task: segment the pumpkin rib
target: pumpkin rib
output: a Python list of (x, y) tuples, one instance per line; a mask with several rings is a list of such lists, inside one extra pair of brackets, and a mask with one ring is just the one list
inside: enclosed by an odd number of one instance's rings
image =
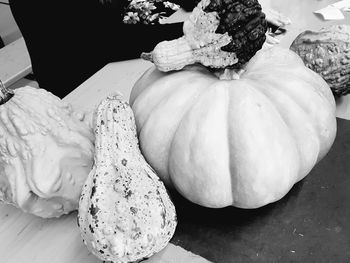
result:
[[(292, 69), (287, 72), (283, 72), (284, 79), (284, 83), (283, 87), (287, 88), (286, 91), (289, 96), (298, 103), (311, 118), (312, 122), (315, 126), (320, 142), (328, 143), (326, 145), (320, 144), (320, 152), (318, 160), (322, 158), (332, 144), (334, 138), (330, 140), (322, 140), (322, 126), (320, 129), (319, 125), (324, 122), (328, 123), (330, 121), (322, 121), (317, 118), (326, 116), (334, 120), (335, 110), (335, 104), (331, 103), (331, 101), (325, 93), (318, 90), (314, 86), (310, 81), (304, 81), (298, 77), (299, 81), (303, 81), (304, 83), (302, 90), (303, 96), (297, 95), (295, 94), (296, 90), (295, 88), (298, 87), (299, 89), (299, 85), (292, 88), (289, 86), (291, 85), (289, 80), (293, 80), (300, 75), (295, 73)], [(259, 71), (249, 75), (249, 78), (258, 81), (266, 76)], [(317, 98), (320, 99), (319, 105), (323, 105), (313, 110), (314, 114), (310, 115), (310, 106)], [(306, 95), (307, 91), (312, 100), (306, 100)], [(276, 86), (279, 84), (276, 79), (272, 79)], [(326, 113), (324, 114), (319, 114), (320, 109)], [(302, 68), (309, 72), (310, 70), (305, 67)], [(303, 105), (299, 104), (303, 101), (300, 99), (303, 99), (304, 103)], [(276, 69), (277, 74), (281, 70)], [(321, 79), (321, 83), (326, 84)], [(330, 134), (334, 133), (331, 130)], [(333, 124), (331, 126), (336, 128)], [(302, 71), (297, 73), (303, 73)], [(264, 70), (261, 71), (264, 72)], [(314, 72), (311, 73), (314, 74)]]
[[(143, 123), (143, 124), (140, 128), (140, 133), (139, 133), (141, 145), (141, 149), (145, 150), (150, 148), (150, 142), (146, 140), (141, 139), (148, 134), (148, 129), (155, 130), (159, 130), (154, 128), (154, 125), (150, 126), (149, 127), (149, 123), (154, 123), (153, 119), (157, 119), (157, 120), (155, 125), (163, 126), (161, 124), (169, 120), (162, 120), (157, 118), (159, 112), (170, 112), (167, 109), (167, 102), (170, 97), (174, 97), (177, 95), (169, 95), (169, 93), (164, 93), (163, 95), (157, 102), (150, 112), (147, 118)], [(184, 92), (185, 90), (187, 100), (181, 100), (182, 106), (177, 108), (181, 109), (181, 113), (177, 117), (180, 121), (185, 116), (187, 111), (191, 107), (191, 103), (198, 98), (198, 94), (201, 95), (201, 91), (207, 87), (202, 86), (203, 78), (197, 74), (191, 76), (192, 82), (190, 83), (201, 82), (196, 86), (196, 90), (191, 94), (187, 94), (188, 89), (185, 84), (180, 86)], [(172, 135), (166, 135), (169, 137), (173, 138), (176, 131), (178, 129), (179, 123), (173, 126), (171, 131)], [(171, 94), (179, 94), (178, 86), (172, 86), (172, 88), (169, 88)], [(171, 146), (172, 142), (170, 140), (165, 146), (166, 150), (163, 152), (167, 153), (171, 150)], [(169, 168), (162, 168), (160, 172), (159, 167), (157, 167), (158, 174), (159, 173), (165, 174), (169, 172)], [(147, 159), (153, 166), (157, 166), (152, 162), (153, 158), (152, 157)], [(157, 89), (158, 85), (162, 85), (164, 83), (155, 83), (153, 87)], [(168, 156), (163, 154), (161, 158), (168, 161)], [(158, 137), (157, 145), (161, 144)], [(172, 122), (174, 122), (174, 116), (172, 116)], [(164, 127), (159, 129), (164, 131)], [(165, 183), (169, 186), (170, 182)], [(171, 177), (167, 177), (170, 181)], [(160, 151), (157, 149), (157, 153)]]
[[(259, 80), (258, 76), (263, 77), (268, 76), (272, 69), (276, 74), (283, 76), (288, 75), (292, 78), (302, 80), (307, 83), (311, 85), (313, 90), (318, 94), (322, 96), (328, 103), (331, 107), (335, 107), (335, 100), (327, 83), (321, 78), (318, 77), (320, 76), (308, 68), (299, 66), (297, 69), (293, 70), (293, 68), (283, 68), (279, 67), (269, 68), (264, 68), (262, 67), (257, 70), (253, 72), (244, 73), (242, 74), (246, 74), (246, 77), (251, 78), (253, 75), (255, 79)], [(316, 82), (318, 83), (317, 88), (314, 87)], [(310, 80), (310, 76), (312, 77), (312, 81)]]
[[(305, 68), (305, 73), (308, 72), (310, 76), (313, 76), (313, 81), (318, 83), (318, 85), (312, 85), (312, 82), (307, 77), (303, 75), (304, 81), (308, 83), (312, 87), (313, 91), (326, 103), (321, 103), (322, 107), (321, 105), (318, 110), (322, 110), (326, 113), (322, 114), (316, 114), (316, 116), (321, 117), (327, 116), (327, 120), (320, 121), (320, 120), (316, 121), (315, 123), (318, 128), (319, 132), (320, 142), (326, 143), (320, 148), (320, 152), (319, 156), (318, 161), (323, 158), (330, 148), (335, 138), (337, 126), (336, 128), (336, 118), (334, 118), (336, 111), (336, 104), (335, 99), (329, 86), (322, 78), (319, 78), (319, 75), (308, 68)], [(329, 123), (330, 119), (333, 121), (332, 125), (320, 126), (320, 124)], [(332, 136), (333, 133), (333, 138), (328, 138), (330, 134)], [(329, 128), (335, 129), (334, 130), (328, 131)], [(326, 106), (329, 109), (325, 110)], [(300, 76), (300, 74), (297, 75)]]
[[(147, 79), (147, 82), (145, 83), (147, 86), (155, 83), (165, 76), (165, 75), (163, 72), (154, 70), (155, 66), (151, 66), (142, 74), (140, 78), (141, 78)], [(135, 103), (135, 101), (145, 90), (141, 85), (137, 85), (140, 84), (136, 82), (134, 85), (129, 97), (129, 103), (132, 108)], [(176, 72), (169, 72), (168, 74), (170, 75)]]
[[(208, 116), (213, 114), (210, 110), (218, 110), (227, 112), (227, 106), (223, 106), (217, 102), (217, 97), (226, 98), (222, 93), (218, 94), (215, 90), (225, 90), (224, 93), (227, 94), (227, 90), (217, 81), (206, 87), (204, 92), (197, 97), (180, 122), (172, 140), (171, 149), (169, 159), (169, 173), (171, 173), (175, 187), (179, 192), (195, 198), (200, 192), (201, 198), (207, 200), (207, 206), (214, 207), (221, 207), (224, 201), (226, 207), (231, 204), (232, 200), (229, 196), (227, 189), (231, 189), (230, 182), (223, 184), (223, 180), (218, 181), (223, 187), (219, 187), (216, 182), (218, 177), (223, 176), (218, 172), (214, 172), (209, 168), (213, 167), (213, 163), (205, 162), (209, 160), (223, 163), (223, 159), (215, 159), (223, 155), (219, 154), (221, 148), (217, 145), (212, 145), (217, 137), (212, 137), (213, 133), (207, 135), (207, 137), (201, 137), (202, 131), (210, 132), (206, 128), (208, 123), (203, 123), (199, 121), (194, 121), (199, 119), (206, 120)], [(199, 144), (203, 147), (209, 147), (206, 151), (198, 152), (196, 145)], [(209, 204), (209, 197), (215, 194), (217, 198)], [(225, 135), (220, 136), (220, 139), (225, 137), (228, 141), (227, 129), (223, 129), (226, 130)], [(221, 171), (226, 169), (223, 165), (220, 166), (216, 169)], [(211, 179), (213, 184), (202, 184)], [(185, 170), (181, 170), (177, 167), (189, 167)], [(197, 180), (195, 175), (189, 176), (197, 170)], [(221, 119), (225, 119), (225, 115), (220, 114)], [(191, 134), (188, 134), (188, 128), (192, 130)], [(202, 165), (207, 165), (208, 169), (204, 169)], [(193, 199), (191, 200), (198, 203), (200, 200)], [(184, 132), (187, 133), (187, 137), (182, 136)], [(193, 188), (189, 186), (195, 185), (199, 187)], [(172, 171), (174, 166), (177, 173)], [(229, 175), (229, 167), (227, 166), (227, 172)], [(228, 126), (224, 120), (223, 125)], [(223, 154), (227, 156), (228, 150)], [(205, 105), (205, 111), (203, 111), (203, 105)], [(228, 145), (228, 143), (222, 143), (222, 145)], [(184, 144), (184, 140), (189, 143)], [(187, 152), (187, 157), (183, 155)], [(220, 105), (219, 108), (214, 105)], [(199, 118), (198, 114), (202, 115)], [(229, 163), (228, 156), (227, 161)], [(201, 158), (196, 157), (201, 156)], [(218, 191), (221, 193), (216, 193)]]
[[(318, 83), (317, 88), (314, 88), (314, 89), (316, 93), (320, 94), (322, 96), (327, 100), (331, 107), (334, 107), (335, 110), (336, 104), (335, 99), (332, 93), (332, 91), (326, 81), (325, 81), (321, 78), (319, 78), (319, 75), (310, 69), (309, 68), (305, 68), (305, 73), (308, 72), (309, 79), (306, 75), (297, 74), (299, 75), (296, 75), (303, 78), (305, 82), (307, 82), (313, 86), (314, 87), (314, 85), (312, 85), (312, 81), (317, 83)], [(312, 80), (311, 82), (310, 78), (311, 75), (313, 78)]]
[[(231, 187), (232, 195), (235, 196), (231, 199), (233, 199), (232, 204), (236, 206), (237, 207), (244, 208), (241, 203), (242, 203), (242, 199), (238, 197), (243, 195), (241, 194), (243, 193), (235, 191), (238, 189), (245, 189), (246, 187), (244, 183), (243, 184), (245, 175), (240, 174), (237, 170), (237, 166), (235, 165), (231, 165), (231, 162), (235, 164), (234, 157), (237, 153), (237, 150), (233, 147), (229, 147), (229, 161), (230, 167), (229, 167), (231, 175), (230, 177), (231, 179)], [(238, 79), (233, 82), (229, 81), (230, 85), (229, 89), (235, 89), (239, 88), (242, 89), (240, 84), (246, 83), (246, 79)], [(230, 116), (231, 114), (235, 114), (235, 112), (229, 111), (230, 106), (233, 101), (233, 96), (232, 95), (227, 97), (229, 97), (229, 102), (227, 106), (227, 120), (231, 120)], [(231, 138), (227, 140), (230, 142), (235, 134), (235, 128), (229, 129), (233, 126), (227, 124), (228, 133), (227, 133), (229, 138)], [(249, 87), (243, 87), (243, 89), (247, 88)], [(253, 93), (254, 92), (256, 91), (252, 89)], [(233, 187), (236, 186), (236, 189)]]
[[(318, 158), (318, 162), (324, 155), (324, 153), (328, 151), (334, 140), (334, 138), (325, 140), (323, 137), (328, 137), (327, 133), (328, 134), (333, 134), (333, 131), (329, 132), (325, 132), (323, 126), (326, 125), (325, 128), (327, 129), (330, 127), (336, 129), (336, 124), (335, 126), (333, 122), (331, 126), (328, 121), (332, 120), (335, 121), (335, 104), (327, 103), (328, 99), (323, 92), (319, 92), (319, 90), (312, 85), (309, 81), (304, 81), (303, 92), (304, 96), (300, 97), (298, 101), (301, 102), (300, 98), (305, 98), (306, 91), (310, 91), (311, 93), (312, 100), (305, 100), (304, 109), (310, 117), (315, 128), (320, 142), (320, 149)], [(311, 108), (312, 112), (308, 111), (310, 105), (318, 99), (320, 100), (318, 106), (314, 106), (314, 108)], [(287, 80), (285, 86), (291, 85)], [(324, 114), (320, 114), (320, 110), (324, 112)], [(290, 91), (293, 89), (289, 89), (289, 93)]]
[[(229, 169), (231, 174), (230, 178), (231, 184), (232, 200), (232, 204), (235, 204), (239, 198), (237, 196), (235, 193), (234, 185), (238, 185), (240, 182), (240, 180), (237, 180), (236, 176), (231, 176), (237, 172), (233, 169), (236, 167), (231, 166), (231, 161), (227, 164), (229, 165)], [(226, 119), (229, 120), (230, 113), (229, 109), (232, 99), (230, 95), (229, 97), (229, 88), (231, 87), (228, 87), (227, 90), (227, 100), (226, 109), (227, 107), (226, 115)], [(226, 132), (228, 137), (227, 140), (229, 142), (231, 141), (232, 133), (231, 128), (230, 130), (231, 125), (229, 123), (227, 126), (227, 130)], [(233, 158), (235, 154), (235, 152), (232, 147), (228, 147), (229, 151), (228, 149), (229, 160), (233, 160)]]
[[(192, 103), (200, 100), (201, 97), (204, 96), (206, 91), (208, 92), (210, 88), (214, 83), (215, 85), (215, 81), (214, 80), (204, 88), (197, 88), (197, 90), (187, 102), (188, 106), (187, 106), (185, 111), (183, 111), (182, 116), (174, 129), (173, 137), (172, 135), (171, 138), (169, 145), (169, 148), (167, 152), (172, 152), (172, 148), (174, 143), (175, 137), (176, 139), (176, 134), (181, 124), (184, 120), (186, 115), (187, 115), (194, 105)], [(170, 166), (169, 168), (170, 163), (168, 160), (167, 165), (167, 173), (170, 174)], [(172, 178), (173, 177), (169, 176), (169, 179), (172, 185), (173, 185)], [(203, 77), (201, 76), (197, 76), (195, 77), (200, 79)], [(201, 93), (201, 90), (205, 90), (205, 91)], [(168, 159), (169, 161), (169, 157), (168, 155)]]
[[(310, 158), (309, 155), (304, 153), (303, 146), (305, 146), (305, 141), (303, 144), (300, 140), (307, 136), (297, 136), (301, 132), (300, 128), (303, 127), (309, 123), (308, 115), (303, 107), (287, 93), (283, 91), (273, 83), (269, 83), (269, 79), (260, 79), (259, 84), (254, 81), (251, 81), (251, 85), (255, 86), (260, 92), (264, 93), (267, 98), (273, 102), (272, 105), (274, 105), (276, 109), (279, 113), (283, 121), (288, 128), (291, 132), (291, 136), (293, 136), (296, 147), (298, 149), (300, 162), (300, 167), (298, 175), (295, 181), (299, 181), (307, 175), (316, 163), (319, 156), (320, 148), (320, 139), (316, 130), (314, 123), (312, 125), (308, 125), (308, 130), (310, 133), (306, 142), (306, 143), (310, 143), (312, 139), (316, 136), (318, 139), (315, 141), (317, 145), (316, 149), (317, 155), (310, 163), (309, 159), (305, 162), (305, 158)], [(287, 100), (287, 101), (282, 102), (277, 99), (282, 97), (281, 96)], [(289, 119), (290, 117), (294, 118), (298, 116), (300, 120)], [(305, 163), (309, 163), (309, 167), (305, 168)], [(285, 106), (288, 100), (289, 107)], [(293, 111), (298, 111), (295, 115)], [(293, 128), (297, 126), (297, 129)], [(303, 121), (300, 122), (301, 118)], [(304, 125), (299, 124), (304, 123)]]
[[(304, 62), (297, 54), (281, 47), (276, 47), (264, 50), (260, 50), (251, 60), (247, 65), (246, 70), (243, 74), (247, 76), (261, 74), (262, 76), (269, 75), (272, 71), (278, 75), (283, 76), (286, 74), (291, 74), (297, 79), (301, 78), (305, 81), (312, 84), (317, 83), (321, 86), (314, 91), (320, 92), (324, 95), (331, 105), (335, 107), (335, 100), (329, 87), (327, 83), (314, 72), (308, 68), (304, 66)], [(270, 62), (273, 62), (271, 67)], [(310, 77), (313, 77), (311, 82)], [(290, 63), (286, 63), (287, 60)]]
[[(177, 92), (177, 88), (183, 86), (187, 85), (180, 85), (184, 82), (188, 82), (188, 79), (184, 79), (179, 72), (175, 72), (170, 75), (163, 78), (157, 80), (149, 86), (146, 92), (147, 96), (151, 96), (153, 89), (157, 91), (158, 98), (155, 104), (151, 105), (147, 105), (148, 111), (148, 117), (145, 118), (143, 122), (138, 124), (138, 129), (141, 130), (143, 129), (143, 125), (148, 122), (148, 118), (152, 115), (152, 111), (156, 108), (162, 103), (166, 100), (170, 98), (173, 94)], [(138, 112), (138, 107), (140, 106), (138, 102), (139, 100), (142, 101), (147, 100), (140, 94), (134, 102), (133, 107), (134, 111)], [(192, 76), (193, 72), (187, 72), (190, 78), (198, 78), (198, 73), (194, 76)], [(172, 78), (172, 84), (167, 86), (168, 78)], [(166, 91), (165, 88), (158, 89), (159, 86), (168, 88)], [(177, 75), (177, 78), (174, 82), (173, 78)], [(158, 92), (162, 90), (162, 93)], [(146, 89), (142, 92), (146, 91)], [(141, 108), (143, 108), (142, 106), (141, 104)]]
[[(269, 99), (260, 91), (253, 87), (249, 86), (247, 79), (239, 81), (241, 82), (239, 101), (243, 101), (246, 105), (240, 105), (241, 110), (250, 108), (245, 116), (241, 114), (237, 117), (234, 117), (237, 114), (232, 107), (231, 110), (233, 117), (239, 120), (237, 124), (240, 128), (239, 137), (234, 139), (232, 149), (238, 154), (236, 158), (231, 160), (236, 166), (241, 177), (237, 179), (240, 183), (236, 188), (240, 197), (233, 205), (241, 208), (256, 207), (279, 200), (294, 184), (294, 180), (289, 176), (296, 174), (299, 169), (299, 160), (298, 151), (294, 142), (288, 131), (288, 127), (283, 121), (278, 111)], [(279, 159), (273, 168), (269, 162), (260, 163), (260, 155), (264, 155), (265, 162), (280, 156), (277, 151), (284, 152), (283, 154), (286, 158)], [(282, 147), (262, 138), (272, 136), (271, 133), (278, 134), (279, 142), (287, 148), (282, 151)], [(264, 125), (260, 126), (261, 132), (257, 133), (257, 125), (253, 123), (252, 118), (259, 120), (259, 111), (262, 115)], [(276, 120), (276, 116), (281, 121), (272, 125), (272, 118)], [(278, 175), (280, 184), (276, 185), (277, 180), (275, 180)], [(254, 128), (251, 133), (247, 128)], [(230, 94), (231, 98), (235, 97), (235, 94)], [(261, 137), (255, 137), (259, 134), (264, 135)], [(250, 141), (255, 141), (254, 147)], [(235, 128), (230, 134), (234, 134)], [(242, 138), (242, 132), (246, 133)], [(258, 105), (254, 102), (259, 101)], [(231, 117), (228, 122), (232, 121)], [(264, 153), (258, 152), (263, 150)], [(230, 175), (235, 177), (235, 174)]]

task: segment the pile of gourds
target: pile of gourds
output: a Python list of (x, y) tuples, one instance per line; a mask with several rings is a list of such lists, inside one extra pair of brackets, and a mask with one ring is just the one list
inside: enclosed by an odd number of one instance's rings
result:
[[(223, 43), (232, 45), (232, 35), (216, 32), (214, 27), (223, 24), (216, 12), (208, 12), (207, 6), (215, 1), (202, 0), (186, 25), (188, 35), (178, 41), (161, 43), (152, 53), (152, 58), (161, 58), (135, 82), (128, 104), (119, 94), (109, 96), (100, 103), (94, 113), (93, 129), (86, 123), (85, 118), (55, 96), (43, 90), (24, 87), (11, 92), (4, 88), (0, 89), (0, 184), (1, 200), (42, 217), (56, 217), (79, 208), (78, 223), (85, 243), (90, 251), (103, 260), (122, 262), (136, 261), (160, 251), (171, 239), (177, 225), (175, 208), (165, 186), (174, 189), (190, 201), (203, 206), (217, 208), (231, 206), (246, 208), (257, 208), (280, 199), (299, 181), (303, 179), (327, 153), (333, 144), (336, 134), (335, 99), (329, 86), (323, 78), (305, 65), (302, 59), (292, 51), (278, 47), (261, 49), (261, 39), (253, 39), (255, 50), (244, 51), (244, 60), (240, 61), (237, 51), (221, 49)], [(210, 19), (210, 33), (205, 36), (196, 35), (198, 25), (206, 34), (205, 19)], [(261, 10), (257, 9), (257, 16), (261, 20)], [(250, 1), (258, 9), (257, 1)]]

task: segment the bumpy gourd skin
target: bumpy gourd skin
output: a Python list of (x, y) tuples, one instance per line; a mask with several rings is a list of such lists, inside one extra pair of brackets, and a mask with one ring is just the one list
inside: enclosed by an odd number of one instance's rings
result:
[(84, 242), (92, 253), (101, 259), (116, 262), (134, 262), (150, 256), (164, 248), (174, 233), (177, 221), (175, 208), (168, 195), (165, 187), (153, 170), (145, 161), (139, 149), (134, 118), (131, 108), (118, 94), (107, 98), (101, 102), (96, 111), (94, 117), (96, 142), (95, 147), (95, 164), (82, 191), (79, 208), (78, 221)]
[(266, 38), (267, 24), (265, 17), (257, 0), (201, 0), (194, 9), (189, 17), (184, 23), (183, 30), (184, 36), (171, 41), (165, 41), (158, 43), (151, 53), (143, 53), (141, 57), (154, 63), (160, 71), (180, 70), (187, 65), (198, 63), (211, 68), (239, 68), (255, 55), (258, 50), (262, 48)]
[(70, 105), (64, 104), (59, 98), (44, 90), (30, 87), (22, 87), (14, 91), (14, 96), (0, 106), (0, 200), (18, 207), (24, 211), (42, 217), (57, 217), (78, 208), (79, 196), (83, 185), (92, 167), (93, 162), (94, 138), (92, 131), (84, 121), (84, 116), (73, 111)]
[(332, 91), (335, 96), (341, 96), (350, 93), (350, 25), (334, 25), (317, 31), (307, 30), (298, 35), (291, 45), (291, 49), (299, 55), (304, 61), (305, 65), (322, 76), (330, 86)]
[(265, 19), (265, 15), (262, 11), (261, 6), (257, 0), (234, 0), (236, 1), (211, 0), (209, 5), (205, 9), (206, 12), (217, 12), (220, 19), (220, 23), (216, 31), (218, 33), (224, 34), (226, 31), (232, 38), (229, 44), (221, 48), (224, 51), (235, 52), (239, 62), (233, 66), (236, 67), (240, 67), (248, 61), (262, 46), (266, 38), (267, 22)]

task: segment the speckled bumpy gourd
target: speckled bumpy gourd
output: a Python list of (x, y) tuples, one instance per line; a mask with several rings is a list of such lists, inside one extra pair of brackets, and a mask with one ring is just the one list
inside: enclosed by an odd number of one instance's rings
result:
[(120, 95), (115, 95), (107, 98), (101, 102), (96, 111), (94, 117), (96, 142), (95, 147), (95, 163), (82, 192), (79, 208), (78, 221), (84, 242), (90, 251), (101, 259), (116, 262), (134, 262), (150, 256), (164, 248), (174, 233), (176, 226), (176, 215), (175, 208), (168, 195), (165, 187), (153, 170), (146, 162), (139, 149), (133, 112), (127, 102), (123, 101)]

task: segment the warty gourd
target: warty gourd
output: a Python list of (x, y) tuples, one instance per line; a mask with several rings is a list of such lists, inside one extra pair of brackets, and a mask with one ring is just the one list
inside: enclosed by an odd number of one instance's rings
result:
[(123, 100), (120, 94), (108, 96), (99, 104), (94, 114), (95, 150), (95, 158), (93, 168), (82, 191), (79, 207), (78, 222), (84, 242), (89, 250), (100, 259), (116, 262), (133, 262), (149, 257), (166, 246), (173, 235), (177, 224), (175, 208), (164, 185), (159, 178), (145, 160), (140, 151), (136, 131), (134, 115), (128, 103)]
[(338, 97), (350, 93), (350, 25), (333, 25), (316, 31), (306, 30), (297, 36), (289, 48), (297, 53), (303, 60), (306, 66), (322, 76), (329, 85), (334, 95)]
[(239, 67), (246, 62), (261, 48), (266, 39), (267, 23), (258, 0), (230, 0), (226, 1), (216, 0), (201, 0), (193, 10), (188, 18), (184, 22), (183, 28), (184, 36), (177, 39), (158, 43), (152, 52), (141, 54), (142, 58), (153, 62), (159, 70), (164, 71), (178, 70), (188, 65), (199, 63), (212, 68), (235, 67)]
[(270, 46), (279, 42), (268, 30), (269, 25), (275, 27), (279, 28), (291, 23), (290, 19), (279, 12), (272, 9), (269, 1), (265, 0), (261, 1), (261, 6), (258, 0), (202, 0), (197, 2), (197, 5), (184, 21), (183, 28), (184, 35), (180, 38), (169, 41), (163, 41), (157, 44), (152, 52), (140, 54), (143, 59), (152, 61), (156, 65), (159, 70), (164, 72), (181, 69), (188, 65), (198, 63), (210, 68), (213, 70), (225, 68), (234, 68), (238, 69), (248, 61), (265, 44)]
[(93, 163), (94, 138), (92, 130), (84, 121), (84, 115), (74, 111), (70, 105), (65, 103), (57, 97), (43, 89), (38, 89), (27, 86), (12, 91), (0, 86), (0, 200), (13, 205), (27, 212), (44, 218), (57, 217), (77, 209), (81, 190)]

